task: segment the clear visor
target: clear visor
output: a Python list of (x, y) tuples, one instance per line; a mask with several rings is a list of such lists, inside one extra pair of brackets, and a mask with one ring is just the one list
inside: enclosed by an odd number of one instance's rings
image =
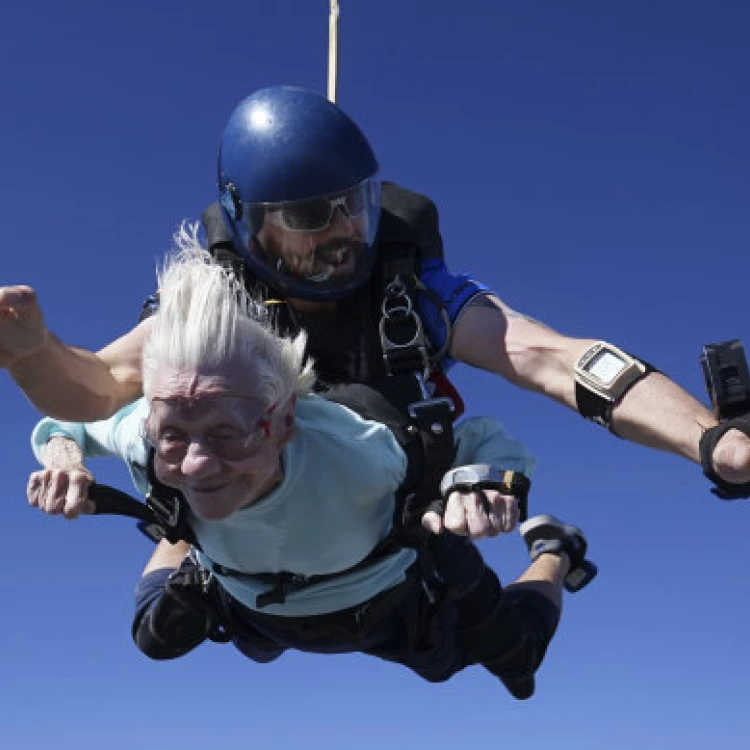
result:
[(354, 289), (369, 275), (374, 257), (373, 243), (377, 231), (380, 207), (380, 184), (371, 178), (343, 192), (299, 201), (264, 204), (243, 204), (241, 218), (233, 224), (252, 267), (270, 283), (293, 296), (326, 298)]

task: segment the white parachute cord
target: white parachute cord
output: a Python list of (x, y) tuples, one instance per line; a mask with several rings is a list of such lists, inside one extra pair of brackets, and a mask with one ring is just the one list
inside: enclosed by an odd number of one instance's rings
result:
[(329, 45), (328, 68), (328, 81), (327, 94), (330, 102), (336, 103), (338, 70), (338, 34), (339, 4), (338, 0), (330, 0), (329, 27)]

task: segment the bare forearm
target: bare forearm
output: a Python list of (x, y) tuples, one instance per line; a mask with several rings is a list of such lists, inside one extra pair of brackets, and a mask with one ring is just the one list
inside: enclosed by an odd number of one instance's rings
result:
[(61, 514), (70, 519), (76, 518), (82, 513), (92, 513), (95, 509), (92, 502), (88, 499), (88, 489), (93, 481), (93, 477), (83, 463), (83, 452), (73, 439), (62, 436), (52, 436), (42, 448), (40, 458), (45, 468), (31, 474), (27, 486), (27, 495), (30, 504), (51, 515)]
[(163, 568), (178, 568), (190, 550), (190, 546), (187, 542), (179, 541), (174, 544), (172, 544), (163, 538), (158, 544), (152, 556), (146, 566), (142, 574), (142, 577), (155, 570)]
[(451, 348), (451, 356), (470, 365), (498, 374), (522, 388), (543, 394), (571, 408), (576, 409), (575, 386), (572, 375), (575, 361), (593, 344), (593, 340), (565, 337), (536, 320), (513, 310), (492, 295), (479, 299), (463, 312), (454, 332)]
[[(700, 462), (698, 448), (701, 436), (706, 429), (716, 424), (716, 420), (707, 408), (676, 384), (660, 373), (654, 372), (643, 378), (630, 388), (612, 411), (612, 427), (615, 433), (625, 439), (649, 447), (677, 454), (696, 462)], [(522, 379), (525, 387), (540, 392), (577, 411), (574, 362), (593, 342), (588, 340), (570, 339), (570, 348), (543, 352), (527, 357), (528, 371), (524, 368), (522, 372), (534, 373)]]
[[(696, 462), (700, 462), (698, 448), (701, 436), (706, 429), (716, 424), (716, 420), (708, 409), (683, 389), (661, 373), (654, 372), (641, 379), (629, 389), (612, 411), (612, 428), (620, 437), (645, 446), (677, 454)], [(516, 357), (520, 385), (542, 393), (578, 412), (574, 367), (579, 358), (594, 342), (587, 339), (573, 339), (550, 333), (549, 343), (530, 349)]]
[(84, 458), (82, 450), (75, 441), (70, 438), (62, 436), (53, 436), (43, 447), (41, 453), (41, 459), (45, 469), (52, 469), (66, 471), (83, 468), (84, 464)]
[(633, 386), (614, 409), (612, 426), (617, 434), (624, 438), (643, 445), (675, 453), (695, 462), (699, 462), (698, 444), (704, 431), (717, 423), (710, 411), (689, 394), (661, 373), (651, 373)]
[(33, 405), (45, 414), (70, 421), (92, 421), (108, 417), (117, 410), (118, 387), (106, 365), (92, 352), (66, 346), (50, 333), (46, 345), (41, 350), (19, 361), (10, 368), (10, 374)]
[(42, 413), (64, 420), (81, 422), (105, 419), (141, 395), (141, 348), (146, 335), (148, 320), (97, 353), (65, 345), (54, 335), (48, 334), (45, 345), (34, 353), (15, 362), (8, 370), (29, 399)]
[[(454, 334), (452, 355), (468, 363), (499, 374), (523, 388), (541, 393), (577, 411), (574, 364), (595, 341), (588, 339), (578, 339), (564, 336), (533, 319), (512, 310), (496, 298), (489, 297), (481, 300), (464, 313)], [(637, 443), (677, 454), (698, 462), (698, 445), (703, 431), (717, 423), (711, 413), (699, 402), (658, 371), (643, 378), (632, 386), (613, 409), (612, 426), (618, 435)]]

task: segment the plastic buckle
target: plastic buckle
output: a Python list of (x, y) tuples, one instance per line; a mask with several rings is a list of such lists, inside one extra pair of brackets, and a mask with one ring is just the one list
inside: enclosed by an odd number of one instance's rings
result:
[(138, 521), (137, 526), (138, 530), (154, 543), (160, 542), (165, 536), (165, 531), (163, 527), (156, 523), (149, 523), (145, 521)]
[(423, 409), (435, 406), (446, 405), (451, 415), (455, 412), (455, 405), (452, 399), (446, 396), (436, 397), (432, 397), (427, 387), (424, 374), (419, 373), (413, 373), (417, 382), (422, 400), (409, 403), (407, 409), (410, 417), (415, 420), (419, 419), (418, 412)]
[(408, 405), (408, 412), (411, 417), (416, 420), (419, 418), (419, 412), (424, 409), (442, 405), (447, 406), (450, 413), (452, 414), (455, 410), (455, 406), (452, 400), (447, 397), (437, 397), (435, 398), (431, 398), (421, 401), (413, 402)]
[(154, 512), (157, 516), (158, 520), (171, 528), (176, 528), (180, 519), (180, 508), (179, 501), (174, 497), (170, 497), (168, 501), (157, 498), (150, 490), (146, 497), (147, 504)]
[(564, 588), (571, 593), (575, 593), (579, 591), (589, 584), (598, 573), (598, 568), (594, 563), (588, 560), (584, 559), (577, 567), (569, 571), (564, 580)]
[(271, 604), (284, 604), (286, 597), (286, 592), (282, 584), (272, 589), (256, 596), (256, 607), (263, 608)]
[(289, 578), (278, 582), (275, 587), (256, 596), (256, 607), (263, 608), (271, 604), (284, 604), (287, 594), (305, 587), (308, 582), (308, 577), (302, 575), (292, 574)]

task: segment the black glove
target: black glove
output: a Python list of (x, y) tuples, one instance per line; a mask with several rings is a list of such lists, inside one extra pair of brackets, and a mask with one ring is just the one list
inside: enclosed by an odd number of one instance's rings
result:
[(750, 437), (750, 417), (738, 417), (726, 420), (704, 432), (699, 443), (699, 452), (704, 475), (716, 485), (710, 491), (715, 495), (724, 500), (744, 499), (750, 497), (750, 483), (737, 484), (726, 481), (717, 474), (713, 467), (713, 453), (718, 442), (729, 429), (736, 429)]

